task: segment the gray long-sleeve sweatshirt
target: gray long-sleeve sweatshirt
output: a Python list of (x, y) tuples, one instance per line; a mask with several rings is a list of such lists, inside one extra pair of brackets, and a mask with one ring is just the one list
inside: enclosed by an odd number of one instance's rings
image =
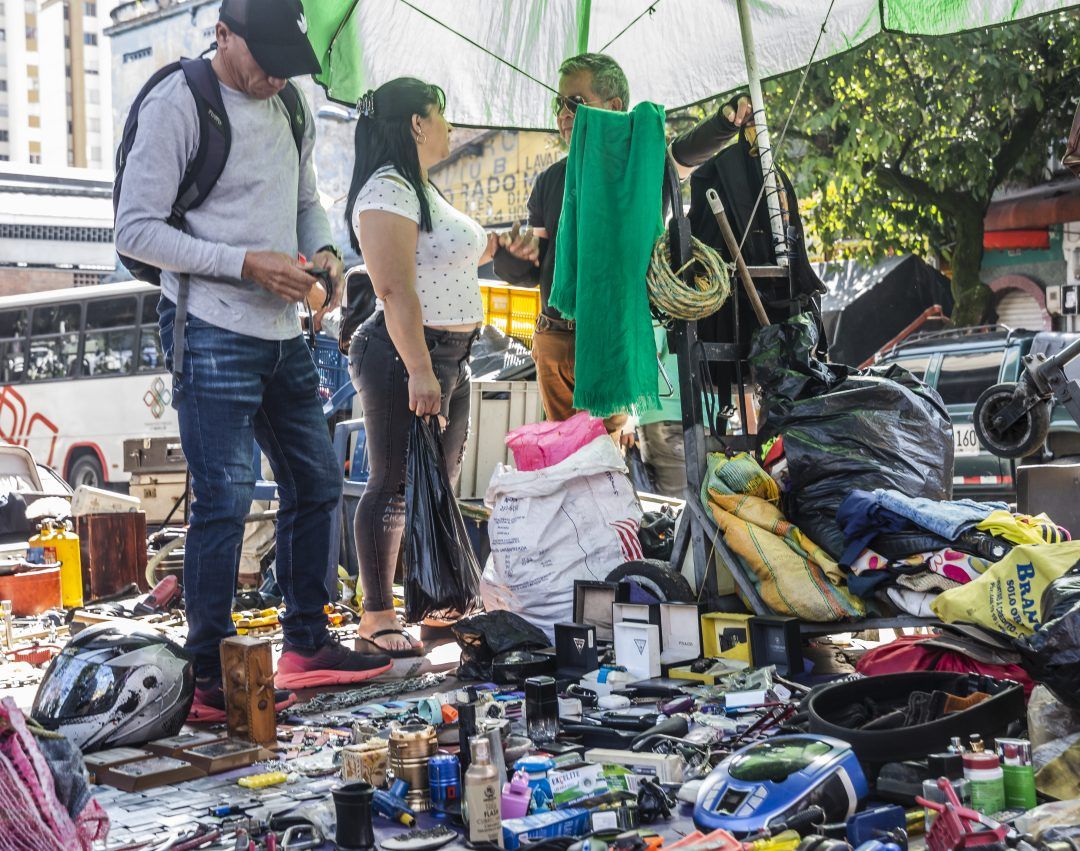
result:
[(189, 275), (188, 313), (211, 324), (261, 339), (280, 340), (296, 336), (300, 330), (296, 306), (240, 275), (246, 252), (263, 250), (312, 256), (317, 249), (333, 242), (327, 215), (319, 202), (313, 165), (314, 124), (305, 102), (306, 126), (299, 158), (287, 114), (277, 96), (261, 101), (222, 85), (222, 97), (231, 128), (232, 145), (223, 173), (202, 205), (187, 212), (184, 232), (166, 224), (182, 177), (198, 148), (199, 127), (195, 101), (180, 70), (164, 80), (143, 100), (135, 142), (127, 160), (116, 218), (115, 239), (118, 252), (162, 268), (161, 284), (164, 295), (176, 302), (179, 275)]

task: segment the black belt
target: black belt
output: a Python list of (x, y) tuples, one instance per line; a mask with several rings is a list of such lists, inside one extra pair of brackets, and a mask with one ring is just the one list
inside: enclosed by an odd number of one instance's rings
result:
[(572, 320), (557, 319), (542, 313), (537, 316), (536, 325), (536, 329), (541, 331), (550, 330), (569, 332), (573, 332), (576, 327), (576, 322)]

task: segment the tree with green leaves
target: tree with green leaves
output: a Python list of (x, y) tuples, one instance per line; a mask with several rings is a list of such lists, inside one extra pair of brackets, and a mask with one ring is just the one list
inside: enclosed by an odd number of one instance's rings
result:
[[(985, 216), (994, 190), (1006, 184), (1028, 184), (1042, 180), (1051, 151), (1060, 154), (1080, 91), (1080, 18), (1071, 12), (939, 38), (881, 35), (867, 45), (811, 67), (795, 110), (780, 157), (808, 206), (808, 230), (819, 252), (830, 259), (857, 257), (871, 260), (899, 250), (935, 254), (951, 266), (956, 324), (976, 324), (986, 316), (990, 290), (980, 283)], [(799, 72), (772, 81), (765, 89), (774, 139), (778, 139), (802, 76)]]

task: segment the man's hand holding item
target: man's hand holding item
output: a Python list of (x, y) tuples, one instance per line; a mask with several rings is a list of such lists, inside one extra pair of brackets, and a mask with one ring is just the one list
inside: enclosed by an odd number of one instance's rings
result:
[(260, 251), (248, 251), (245, 256), (242, 272), (244, 278), (255, 282), (267, 290), (290, 302), (299, 302), (305, 300), (316, 280), (313, 276), (304, 271), (298, 261), (289, 255), (280, 252)]
[(669, 149), (678, 169), (680, 177), (684, 179), (696, 168), (714, 156), (735, 138), (740, 128), (747, 127), (747, 139), (753, 144), (754, 140), (750, 135), (753, 125), (753, 107), (748, 95), (742, 94), (732, 98), (721, 106), (714, 114), (703, 120), (689, 130), (678, 135), (672, 142)]
[(333, 287), (333, 292), (330, 301), (324, 310), (332, 310), (341, 304), (344, 291), (343, 262), (340, 256), (327, 248), (316, 252), (309, 266), (327, 270)]
[(332, 291), (327, 295), (326, 279), (321, 277), (308, 293), (308, 305), (312, 312), (315, 332), (322, 330), (322, 320), (325, 314), (341, 305), (344, 291), (343, 274), (343, 262), (336, 251), (328, 248), (318, 251), (310, 262), (301, 264), (301, 268), (326, 270)]
[(510, 231), (499, 235), (499, 245), (517, 258), (531, 262), (535, 265), (539, 266), (539, 239), (531, 227), (522, 231), (520, 223), (515, 223)]

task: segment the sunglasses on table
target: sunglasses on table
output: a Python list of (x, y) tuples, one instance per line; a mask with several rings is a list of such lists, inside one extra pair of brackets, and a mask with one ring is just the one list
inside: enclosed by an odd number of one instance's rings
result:
[(586, 105), (592, 106), (603, 102), (602, 100), (587, 101), (581, 95), (576, 95), (568, 97), (560, 95), (556, 95), (553, 99), (552, 105), (553, 113), (557, 117), (565, 110), (571, 114), (575, 114), (579, 106)]

